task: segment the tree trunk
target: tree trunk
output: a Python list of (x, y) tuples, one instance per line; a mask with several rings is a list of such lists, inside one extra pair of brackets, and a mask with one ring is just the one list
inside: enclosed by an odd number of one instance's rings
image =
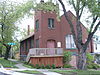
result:
[(6, 45), (6, 51), (4, 59), (8, 60), (9, 54), (11, 48), (12, 47), (8, 45), (7, 47)]
[(83, 52), (83, 49), (78, 55), (78, 59), (77, 68), (80, 70), (86, 70), (86, 52), (87, 51)]

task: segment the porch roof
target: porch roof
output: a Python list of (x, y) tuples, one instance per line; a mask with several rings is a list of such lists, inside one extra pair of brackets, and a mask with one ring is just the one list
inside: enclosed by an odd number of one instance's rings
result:
[(32, 33), (26, 36), (25, 38), (21, 39), (21, 41), (19, 42), (21, 42), (33, 36), (34, 36), (34, 32), (32, 32)]

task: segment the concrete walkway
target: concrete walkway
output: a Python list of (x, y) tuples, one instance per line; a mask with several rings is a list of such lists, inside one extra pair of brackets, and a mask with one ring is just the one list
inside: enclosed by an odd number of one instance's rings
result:
[(23, 63), (19, 63), (14, 66), (18, 67), (20, 69), (30, 69), (28, 68), (23, 66)]
[[(55, 72), (51, 72), (47, 69), (31, 69), (23, 66), (23, 63), (21, 63), (13, 59), (8, 59), (11, 61), (17, 62), (19, 64), (14, 65), (20, 69), (13, 69), (16, 71), (29, 70), (33, 70), (38, 71), (44, 74), (45, 75), (63, 75)], [(18, 75), (20, 74), (16, 74), (14, 75)], [(31, 74), (34, 75), (36, 74)], [(24, 75), (24, 74), (23, 73), (23, 75)], [(30, 75), (30, 74), (29, 73), (29, 75)]]

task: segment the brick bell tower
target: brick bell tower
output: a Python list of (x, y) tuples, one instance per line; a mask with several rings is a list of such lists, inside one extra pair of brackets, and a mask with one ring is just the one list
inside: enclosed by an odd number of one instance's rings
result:
[(62, 25), (59, 25), (59, 21), (57, 19), (57, 15), (55, 11), (55, 10), (48, 9), (48, 10), (44, 8), (41, 8), (41, 6), (48, 4), (50, 4), (50, 6), (58, 7), (59, 6), (55, 4), (50, 1), (51, 2), (44, 2), (44, 0), (41, 0), (39, 4), (37, 6), (38, 8), (35, 12), (35, 17), (34, 15), (35, 20), (34, 18), (35, 25), (34, 26), (35, 30), (35, 34), (34, 41), (35, 44), (34, 44), (36, 48), (57, 48), (57, 42), (61, 41), (62, 40), (58, 37), (62, 36), (59, 34), (62, 32), (59, 31), (61, 27), (60, 26)]

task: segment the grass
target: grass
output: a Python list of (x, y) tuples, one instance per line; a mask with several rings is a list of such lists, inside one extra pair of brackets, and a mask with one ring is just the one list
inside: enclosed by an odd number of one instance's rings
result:
[(16, 68), (18, 67), (14, 66), (16, 63), (8, 60), (6, 60), (2, 58), (0, 58), (0, 64), (4, 66), (3, 67), (12, 68)]
[(24, 64), (22, 65), (28, 68), (32, 68), (30, 69), (34, 68), (33, 64), (27, 63), (28, 62), (23, 62)]
[(100, 75), (100, 71), (92, 70), (94, 71), (86, 70), (88, 71), (78, 70), (52, 70), (52, 71), (66, 75)]
[(73, 73), (63, 70), (53, 70), (51, 71), (63, 74), (71, 74)]
[(28, 68), (33, 68), (33, 67), (27, 64), (24, 64), (22, 65)]
[(25, 70), (23, 71), (16, 71), (18, 72), (31, 74), (43, 74), (41, 72), (33, 70)]

